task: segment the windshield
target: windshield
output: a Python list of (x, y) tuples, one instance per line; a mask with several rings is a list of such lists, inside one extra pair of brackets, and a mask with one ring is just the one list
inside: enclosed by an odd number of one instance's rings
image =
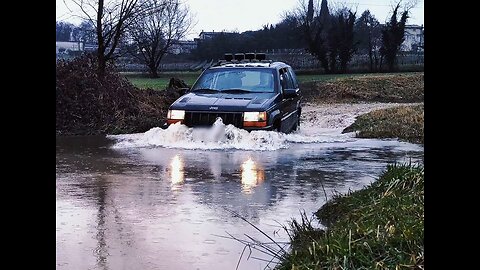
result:
[(206, 71), (198, 80), (194, 86), (193, 86), (191, 91), (201, 91), (210, 90), (226, 92), (231, 92), (235, 91), (240, 92), (275, 92), (274, 83), (274, 74), (272, 69), (252, 68), (248, 69), (234, 68), (229, 69), (214, 69)]

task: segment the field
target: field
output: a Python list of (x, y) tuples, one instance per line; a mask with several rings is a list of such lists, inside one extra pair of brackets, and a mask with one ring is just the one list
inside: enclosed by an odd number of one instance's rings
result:
[[(191, 87), (200, 74), (200, 72), (166, 72), (164, 73), (160, 73), (159, 78), (149, 78), (145, 73), (120, 73), (124, 76), (135, 86), (142, 89), (150, 88), (156, 90), (164, 90), (168, 85), (170, 78), (175, 77), (181, 79)], [(298, 71), (297, 74), (297, 78), (300, 83), (319, 82), (324, 82), (333, 81), (337, 79), (359, 78), (365, 77), (378, 76), (379, 74), (366, 73), (350, 74), (309, 74), (309, 72)], [(419, 73), (381, 73), (382, 76), (394, 76), (404, 74), (421, 74)]]
[(192, 85), (200, 74), (200, 72), (170, 72), (166, 73), (160, 73), (158, 78), (150, 78), (146, 75), (141, 73), (119, 73), (124, 76), (135, 86), (139, 88), (144, 89), (150, 88), (156, 90), (163, 90), (169, 85), (170, 78), (175, 77), (180, 79), (190, 86)]

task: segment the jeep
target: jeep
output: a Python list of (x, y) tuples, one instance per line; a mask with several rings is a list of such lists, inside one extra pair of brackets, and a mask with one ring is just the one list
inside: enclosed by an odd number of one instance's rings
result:
[(265, 59), (265, 54), (254, 53), (238, 54), (225, 54), (225, 59), (204, 70), (187, 93), (179, 98), (169, 107), (166, 126), (179, 122), (189, 127), (210, 126), (220, 117), (225, 125), (231, 124), (239, 128), (247, 130), (273, 130), (285, 133), (297, 130), (300, 124), (301, 106), (301, 96), (295, 73), (290, 66), (282, 62), (274, 62)]

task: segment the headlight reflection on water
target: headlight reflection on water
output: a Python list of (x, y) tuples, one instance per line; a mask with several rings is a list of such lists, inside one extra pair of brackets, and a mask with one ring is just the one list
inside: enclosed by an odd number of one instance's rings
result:
[(255, 186), (256, 188), (256, 186), (264, 181), (264, 170), (260, 168), (258, 168), (257, 164), (250, 158), (241, 164), (241, 173), (242, 191), (245, 193), (250, 193)]
[(181, 158), (178, 154), (173, 157), (171, 162), (170, 163), (170, 176), (172, 187), (175, 187), (184, 182), (184, 163), (182, 158)]

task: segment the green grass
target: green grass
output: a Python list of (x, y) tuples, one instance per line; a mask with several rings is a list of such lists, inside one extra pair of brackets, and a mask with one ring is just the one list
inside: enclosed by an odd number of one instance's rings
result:
[(379, 75), (386, 76), (410, 75), (412, 74), (420, 73), (422, 72), (409, 72), (387, 73), (362, 73), (340, 74), (302, 74), (302, 70), (297, 73), (297, 78), (300, 83), (309, 82), (322, 82), (333, 81), (339, 79), (345, 79), (359, 77), (375, 77)]
[(326, 231), (315, 229), (304, 219), (300, 222), (292, 222), (292, 250), (281, 262), (276, 268), (281, 269), (418, 269), (423, 269), (424, 261), (424, 172), (423, 167), (410, 165), (389, 165), (378, 181), (359, 191), (335, 197), (321, 208), (316, 214), (319, 220), (328, 226)]
[(370, 74), (297, 74), (297, 78), (300, 83), (309, 82), (319, 82), (332, 81), (341, 78), (345, 78), (363, 76), (367, 76)]
[(409, 102), (422, 102), (424, 98), (424, 75), (421, 71), (420, 73), (385, 73), (363, 74), (352, 74), (333, 77), (324, 77), (327, 75), (322, 75), (325, 80), (320, 82), (316, 77), (312, 77), (318, 81), (312, 81), (302, 82), (300, 85), (303, 97), (306, 101), (315, 103), (316, 102), (398, 102), (402, 103)]
[(357, 131), (357, 137), (366, 138), (398, 138), (398, 139), (414, 143), (424, 143), (424, 105), (418, 105), (414, 106), (401, 106), (392, 108), (376, 110), (366, 114), (359, 116), (353, 124), (346, 128), (343, 132), (350, 132)]
[[(160, 73), (158, 78), (149, 78), (148, 75), (149, 74), (141, 73), (126, 72), (121, 74), (123, 75), (128, 79), (137, 87), (142, 89), (151, 88), (157, 90), (163, 90), (168, 84), (171, 77), (175, 77), (179, 78), (183, 80), (190, 86), (193, 84), (200, 74), (200, 72), (172, 72)], [(359, 77), (378, 76), (380, 73), (369, 73), (347, 74), (304, 74), (300, 71), (297, 75), (298, 80), (300, 83), (311, 82), (322, 82), (333, 81), (337, 79)], [(392, 75), (407, 74), (413, 74), (411, 73), (381, 73), (381, 75)]]

